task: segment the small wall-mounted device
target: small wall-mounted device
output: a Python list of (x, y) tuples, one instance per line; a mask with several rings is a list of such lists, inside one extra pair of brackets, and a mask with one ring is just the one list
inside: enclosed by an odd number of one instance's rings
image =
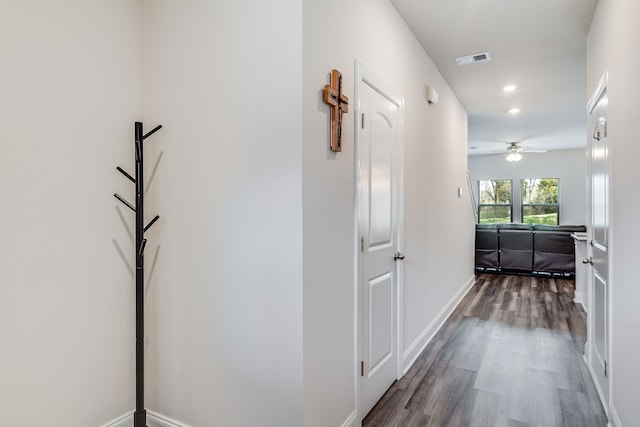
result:
[(433, 104), (433, 105), (437, 104), (438, 100), (438, 94), (436, 90), (432, 87), (431, 86), (427, 86), (427, 100), (429, 104)]

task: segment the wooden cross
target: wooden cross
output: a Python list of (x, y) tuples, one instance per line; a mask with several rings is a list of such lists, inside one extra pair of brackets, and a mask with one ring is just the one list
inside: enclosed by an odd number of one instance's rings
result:
[(342, 92), (342, 76), (340, 72), (334, 69), (331, 71), (330, 85), (325, 85), (324, 90), (324, 102), (331, 106), (331, 135), (330, 142), (331, 150), (337, 152), (341, 152), (341, 141), (342, 119), (342, 115), (348, 111), (348, 99)]

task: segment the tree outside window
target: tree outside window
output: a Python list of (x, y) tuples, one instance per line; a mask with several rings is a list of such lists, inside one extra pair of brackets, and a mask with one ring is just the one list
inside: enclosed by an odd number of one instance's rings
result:
[(522, 215), (521, 222), (531, 224), (546, 224), (555, 225), (559, 224), (559, 204), (558, 199), (559, 178), (533, 178), (531, 179), (521, 179), (521, 197)]
[(478, 181), (479, 187), (479, 198), (478, 213), (479, 223), (483, 224), (492, 223), (503, 223), (512, 221), (512, 180), (507, 179), (501, 180), (484, 180)]

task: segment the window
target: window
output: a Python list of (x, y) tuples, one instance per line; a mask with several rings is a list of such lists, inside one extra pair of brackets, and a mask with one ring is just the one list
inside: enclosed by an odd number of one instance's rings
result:
[(493, 223), (497, 223), (512, 222), (512, 180), (506, 179), (502, 180), (483, 180), (479, 181), (479, 191), (478, 220), (480, 224)]
[(559, 178), (536, 178), (534, 179), (521, 179), (521, 222), (531, 224), (548, 224), (555, 225), (559, 224), (559, 207), (558, 198)]

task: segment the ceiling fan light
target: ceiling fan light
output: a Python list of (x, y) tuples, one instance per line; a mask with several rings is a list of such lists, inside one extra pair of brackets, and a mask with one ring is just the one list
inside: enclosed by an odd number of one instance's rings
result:
[(515, 90), (518, 86), (514, 84), (508, 84), (503, 87), (503, 91), (507, 92), (511, 92)]
[(510, 162), (517, 162), (521, 160), (522, 159), (522, 155), (520, 153), (516, 152), (512, 152), (507, 155), (506, 160)]

